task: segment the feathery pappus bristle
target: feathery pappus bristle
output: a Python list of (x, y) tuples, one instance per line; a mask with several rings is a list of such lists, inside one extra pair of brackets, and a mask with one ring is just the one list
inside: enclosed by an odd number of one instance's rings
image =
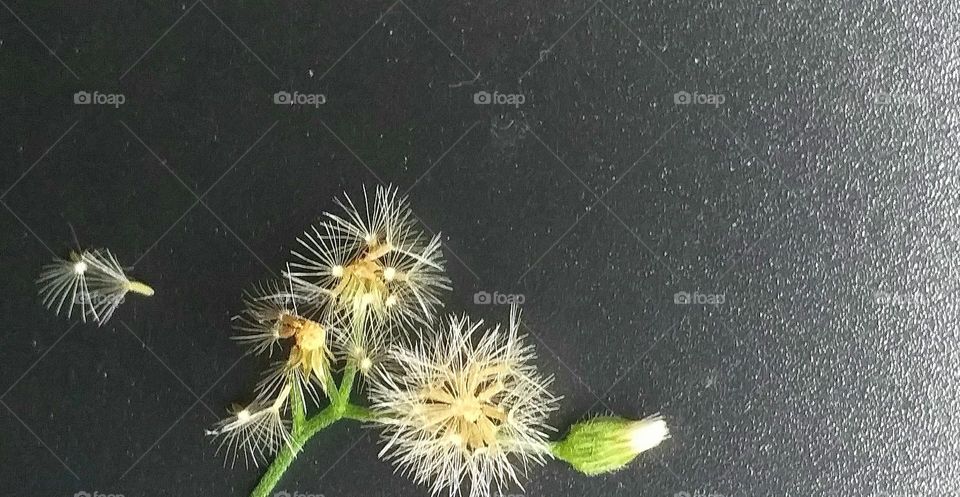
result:
[(466, 495), (473, 497), (488, 497), (493, 486), (500, 491), (512, 481), (522, 488), (518, 476), (531, 462), (542, 463), (549, 452), (546, 432), (553, 430), (546, 423), (548, 414), (555, 409), (558, 399), (547, 390), (553, 378), (540, 376), (533, 364), (535, 352), (519, 331), (519, 311), (514, 307), (507, 330), (499, 328), (483, 329), (483, 323), (466, 317), (451, 318), (437, 331), (425, 334), (417, 344), (399, 345), (391, 349), (388, 364), (371, 377), (369, 390), (372, 407), (384, 424), (382, 457), (395, 463), (399, 471), (428, 486), (433, 494)]
[(72, 317), (74, 307), (79, 308), (79, 313), (83, 323), (90, 319), (102, 325), (109, 320), (129, 292), (151, 297), (155, 291), (145, 284), (128, 278), (124, 270), (114, 255), (108, 249), (98, 249), (72, 253), (69, 259), (57, 259), (52, 263), (44, 266), (37, 281), (39, 288), (39, 294), (45, 306), (53, 310), (58, 315), (65, 311), (67, 318)]
[(252, 290), (245, 291), (243, 297), (245, 308), (241, 313), (233, 318), (236, 335), (231, 338), (247, 347), (256, 355), (266, 353), (271, 356), (275, 348), (279, 348), (281, 338), (289, 338), (292, 330), (284, 327), (301, 316), (299, 307), (309, 305), (310, 299), (295, 292), (292, 281), (288, 280), (284, 286), (276, 282), (256, 285)]
[(213, 430), (208, 430), (206, 434), (221, 439), (216, 452), (225, 451), (225, 461), (233, 467), (237, 459), (242, 455), (246, 467), (252, 464), (256, 466), (269, 462), (270, 457), (277, 452), (285, 445), (290, 445), (292, 441), (289, 429), (290, 421), (283, 419), (284, 409), (292, 387), (288, 385), (279, 391), (274, 399), (259, 398), (246, 406), (233, 409), (231, 416), (218, 422)]

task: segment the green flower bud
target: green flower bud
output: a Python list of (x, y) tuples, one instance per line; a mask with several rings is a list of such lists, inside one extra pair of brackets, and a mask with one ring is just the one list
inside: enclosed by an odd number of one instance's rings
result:
[(566, 461), (579, 471), (587, 475), (595, 475), (620, 470), (628, 464), (640, 453), (657, 446), (665, 439), (669, 437), (669, 431), (663, 418), (659, 416), (653, 416), (640, 420), (630, 420), (619, 417), (597, 417), (573, 425), (565, 438), (551, 445), (552, 454), (559, 459)]

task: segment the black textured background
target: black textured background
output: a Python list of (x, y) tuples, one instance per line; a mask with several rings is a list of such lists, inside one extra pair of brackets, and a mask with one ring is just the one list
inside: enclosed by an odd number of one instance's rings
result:
[[(343, 191), (353, 194), (382, 180), (409, 189), (415, 212), (443, 238), (455, 289), (447, 307), (494, 320), (505, 319), (506, 307), (473, 305), (475, 291), (522, 294), (543, 369), (556, 375), (555, 390), (566, 397), (553, 421), (562, 428), (588, 413), (665, 414), (674, 437), (618, 474), (588, 479), (555, 462), (531, 471), (525, 496), (815, 495), (896, 497), (958, 495), (960, 482), (957, 249), (960, 242), (958, 152), (958, 15), (956, 2), (752, 2), (688, 1), (504, 2), (188, 2), (35, 2), (0, 0), (0, 269), (0, 494), (14, 496), (71, 496), (80, 490), (135, 497), (161, 495), (245, 496), (261, 471), (225, 468), (202, 431), (251, 390), (260, 366), (227, 339), (241, 289), (280, 270), (295, 239)], [(71, 247), (70, 222), (85, 246), (110, 248), (158, 293), (150, 300), (131, 297), (107, 326), (72, 325), (39, 306), (34, 281), (42, 264)], [(277, 488), (327, 496), (427, 494), (377, 460), (376, 436), (344, 422), (315, 439)], [(279, 90), (326, 94), (321, 108), (277, 106), (271, 98)], [(79, 90), (124, 94), (122, 107), (73, 105)], [(472, 95), (481, 90), (525, 95), (521, 106), (476, 105)], [(677, 91), (724, 95), (723, 105), (676, 105)], [(674, 305), (680, 291), (724, 295), (720, 305)]]

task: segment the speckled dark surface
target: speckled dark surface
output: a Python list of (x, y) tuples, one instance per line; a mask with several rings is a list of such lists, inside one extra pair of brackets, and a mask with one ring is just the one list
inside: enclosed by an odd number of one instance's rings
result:
[[(557, 375), (555, 390), (566, 397), (554, 423), (563, 427), (589, 413), (665, 414), (674, 437), (619, 474), (587, 479), (557, 462), (531, 471), (525, 496), (820, 495), (898, 497), (960, 494), (958, 280), (958, 12), (954, 2), (909, 2), (909, 7), (856, 1), (809, 5), (799, 2), (519, 2), (507, 7), (473, 1), (440, 7), (434, 3), (250, 2), (162, 3), (116, 6), (5, 1), (0, 12), (0, 183), (5, 209), (0, 210), (0, 494), (14, 496), (70, 496), (81, 490), (134, 497), (161, 495), (245, 496), (261, 471), (224, 468), (203, 434), (230, 403), (251, 391), (259, 366), (227, 339), (241, 289), (280, 270), (296, 236), (342, 191), (354, 193), (380, 179), (411, 189), (413, 208), (433, 230), (443, 230), (454, 288), (448, 307), (494, 320), (505, 318), (506, 307), (473, 305), (474, 292), (522, 293), (543, 369)], [(73, 326), (40, 307), (33, 281), (42, 263), (71, 247), (70, 222), (85, 245), (110, 247), (158, 292), (151, 300), (130, 299), (106, 327)], [(278, 488), (323, 496), (427, 494), (377, 460), (374, 435), (346, 422), (313, 441)], [(274, 106), (277, 90), (326, 94), (321, 108)], [(124, 94), (120, 108), (72, 104), (79, 90)], [(476, 105), (472, 95), (479, 90), (525, 96), (520, 106)], [(719, 305), (675, 305), (674, 294), (682, 291), (724, 295)], [(676, 105), (678, 91), (723, 95), (721, 105)]]

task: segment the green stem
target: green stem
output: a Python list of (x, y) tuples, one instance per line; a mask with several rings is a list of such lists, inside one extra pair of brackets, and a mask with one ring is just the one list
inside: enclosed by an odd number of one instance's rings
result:
[(341, 418), (342, 414), (338, 405), (331, 404), (316, 415), (305, 422), (299, 430), (293, 434), (291, 444), (285, 446), (277, 455), (251, 494), (251, 497), (268, 497), (274, 488), (302, 448), (305, 443), (315, 434)]
[(345, 404), (349, 402), (357, 369), (356, 364), (352, 361), (348, 361), (344, 374), (341, 381), (339, 393), (340, 398), (345, 399)]
[(347, 365), (339, 387), (332, 379), (328, 377), (328, 392), (331, 404), (309, 419), (304, 419), (305, 408), (303, 400), (297, 389), (292, 389), (291, 404), (293, 415), (293, 427), (291, 444), (283, 446), (249, 497), (268, 497), (307, 441), (320, 431), (343, 418), (361, 421), (373, 421), (377, 417), (367, 408), (349, 403), (357, 368), (352, 363)]
[(376, 421), (377, 417), (371, 410), (365, 407), (352, 404), (348, 404), (345, 409), (343, 415), (344, 418), (364, 422)]
[(341, 399), (339, 392), (339, 388), (333, 378), (332, 373), (327, 375), (325, 382), (326, 384), (326, 392), (332, 404), (336, 404), (340, 403)]
[(303, 399), (301, 390), (295, 387), (291, 389), (290, 395), (293, 426), (293, 433), (297, 433), (301, 428), (304, 422), (305, 416), (305, 405)]

